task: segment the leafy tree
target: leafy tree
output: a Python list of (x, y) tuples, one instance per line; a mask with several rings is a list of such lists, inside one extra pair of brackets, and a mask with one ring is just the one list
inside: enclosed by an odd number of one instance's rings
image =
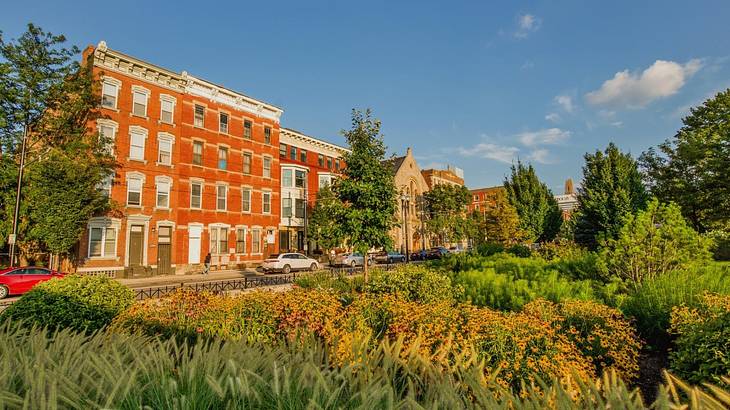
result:
[(521, 229), (526, 233), (526, 239), (542, 242), (552, 240), (557, 234), (562, 223), (562, 214), (550, 189), (539, 180), (531, 164), (525, 166), (519, 160), (516, 165), (512, 164), (510, 177), (505, 178), (504, 185), (509, 203), (515, 208), (519, 217)]
[(427, 219), (426, 226), (428, 233), (437, 238), (439, 243), (443, 244), (446, 240), (451, 241), (457, 241), (467, 237), (470, 229), (470, 223), (465, 210), (470, 200), (471, 196), (467, 187), (447, 184), (439, 184), (423, 194), (425, 202)]
[(0, 227), (0, 237), (4, 241), (12, 228), (16, 184), (8, 181), (13, 177), (17, 179), (22, 150), (23, 134), (26, 141), (26, 151), (20, 212), (19, 245), (37, 244), (43, 250), (59, 253), (67, 252), (80, 237), (87, 220), (93, 214), (108, 208), (109, 202), (102, 193), (92, 188), (105, 180), (113, 171), (114, 162), (107, 149), (108, 143), (89, 127), (90, 122), (98, 117), (98, 95), (95, 91), (96, 82), (89, 67), (73, 60), (79, 51), (76, 47), (64, 48), (65, 37), (51, 34), (29, 23), (26, 33), (16, 40), (6, 41), (0, 34), (0, 147), (3, 159), (0, 163), (0, 210), (5, 217)]
[[(397, 210), (396, 196), (397, 192), (392, 171), (384, 162), (386, 149), (380, 129), (380, 121), (371, 117), (371, 110), (364, 111), (352, 110), (352, 129), (343, 132), (352, 151), (343, 155), (346, 165), (342, 177), (333, 187), (335, 193), (343, 204), (343, 208), (337, 219), (343, 234), (355, 249), (366, 255), (371, 247), (391, 247), (392, 241), (389, 232), (396, 223), (395, 214)], [(369, 280), (367, 262), (364, 269), (365, 281)]]
[(338, 223), (339, 215), (343, 211), (342, 204), (328, 185), (319, 189), (317, 193), (317, 197), (308, 222), (308, 232), (311, 239), (318, 243), (327, 255), (330, 250), (343, 244), (345, 239)]
[(622, 153), (615, 144), (610, 143), (604, 152), (597, 151), (593, 154), (588, 153), (584, 156), (583, 179), (578, 191), (579, 212), (575, 216), (576, 220), (574, 233), (576, 242), (592, 249), (597, 247), (601, 235), (607, 238), (616, 238), (626, 216), (644, 208), (648, 199), (636, 162), (629, 153)]
[(527, 236), (520, 226), (520, 220), (516, 209), (507, 200), (505, 192), (500, 190), (493, 195), (494, 203), (485, 210), (484, 215), (484, 232), (487, 242), (505, 244), (511, 244), (520, 242)]
[(683, 270), (695, 263), (701, 263), (710, 260), (710, 247), (711, 241), (702, 237), (687, 224), (676, 204), (662, 204), (654, 198), (648, 204), (647, 209), (636, 214), (628, 213), (616, 239), (608, 239), (602, 252), (602, 256), (606, 262), (611, 273), (622, 279), (629, 280), (636, 288), (644, 281), (672, 272)]

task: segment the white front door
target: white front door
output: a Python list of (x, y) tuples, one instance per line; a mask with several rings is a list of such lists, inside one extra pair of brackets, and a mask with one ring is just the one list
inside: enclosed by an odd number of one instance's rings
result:
[(200, 263), (201, 247), (201, 242), (202, 226), (196, 225), (190, 225), (188, 230), (189, 234), (189, 251), (188, 264), (196, 264)]

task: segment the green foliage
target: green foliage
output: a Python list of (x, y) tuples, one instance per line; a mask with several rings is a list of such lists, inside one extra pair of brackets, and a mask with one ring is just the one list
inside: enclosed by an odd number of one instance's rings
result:
[(520, 226), (520, 219), (515, 207), (509, 203), (504, 190), (499, 190), (494, 193), (493, 197), (494, 203), (489, 206), (484, 212), (484, 234), (486, 241), (494, 243), (509, 244), (522, 241), (526, 238), (526, 234)]
[(673, 204), (661, 204), (655, 199), (648, 204), (646, 211), (640, 211), (636, 216), (629, 214), (623, 227), (619, 230), (617, 239), (610, 239), (601, 253), (606, 260), (610, 272), (620, 278), (627, 281), (636, 287), (645, 280), (653, 278), (675, 271), (687, 269), (694, 264), (705, 263), (710, 260), (709, 241), (699, 235), (687, 225), (678, 207)]
[(396, 196), (397, 192), (392, 171), (383, 163), (386, 149), (380, 130), (380, 121), (372, 118), (370, 110), (363, 112), (353, 110), (351, 130), (343, 132), (352, 151), (343, 155), (346, 166), (342, 176), (332, 188), (344, 205), (344, 209), (338, 216), (337, 222), (341, 228), (343, 234), (354, 248), (364, 254), (372, 247), (389, 249), (392, 241), (389, 232), (396, 222), (394, 217), (397, 210)]
[(621, 152), (615, 144), (610, 143), (604, 152), (597, 151), (593, 154), (586, 154), (583, 170), (583, 179), (578, 190), (579, 211), (575, 216), (576, 220), (574, 233), (576, 242), (595, 250), (599, 244), (599, 236), (612, 239), (617, 237), (624, 220), (627, 216), (645, 208), (648, 197), (635, 161), (630, 154)]
[(714, 382), (722, 382), (721, 377), (730, 375), (730, 315), (730, 295), (724, 295), (704, 294), (696, 306), (692, 308), (686, 306), (676, 307), (672, 310), (671, 319), (671, 332), (677, 335), (675, 342), (675, 347), (670, 354), (670, 368), (678, 375), (693, 383)]
[(538, 178), (531, 164), (527, 166), (518, 161), (516, 165), (511, 166), (511, 175), (505, 179), (504, 184), (509, 203), (516, 209), (520, 222), (520, 226), (530, 240), (542, 242), (554, 239), (560, 229), (562, 222), (562, 214), (550, 189), (542, 182)]
[(357, 293), (363, 293), (365, 286), (364, 279), (360, 276), (349, 277), (341, 274), (333, 275), (329, 272), (325, 270), (309, 274), (297, 276), (294, 282), (296, 286), (305, 289), (331, 290), (339, 294), (344, 305), (348, 305), (352, 303)]
[(659, 348), (666, 348), (670, 343), (670, 338), (668, 332), (670, 321), (670, 315), (673, 308), (678, 306), (697, 307), (704, 292), (709, 292), (730, 295), (730, 269), (716, 264), (708, 266), (677, 271), (645, 281), (636, 289), (631, 291), (626, 299), (620, 304), (620, 308), (626, 316), (634, 318), (641, 337), (651, 346)]
[(393, 294), (398, 295), (406, 300), (427, 303), (442, 301), (454, 301), (460, 297), (462, 290), (457, 286), (453, 286), (449, 277), (426, 267), (421, 266), (405, 265), (389, 271), (375, 270), (365, 288), (365, 292), (372, 295)]
[(92, 332), (104, 328), (122, 311), (132, 305), (134, 298), (134, 294), (130, 289), (116, 281), (104, 276), (87, 276), (72, 275), (62, 278), (56, 278), (46, 282), (39, 283), (17, 301), (4, 310), (0, 316), (0, 320), (23, 321), (24, 325), (33, 325), (51, 328), (72, 329), (78, 331)]
[(425, 224), (428, 233), (438, 239), (438, 243), (456, 242), (467, 237), (469, 232), (469, 223), (473, 220), (470, 220), (464, 210), (471, 200), (471, 195), (467, 187), (447, 184), (439, 184), (423, 194), (423, 198), (426, 212), (426, 219)]
[(520, 244), (516, 244), (507, 248), (506, 251), (508, 253), (514, 255), (518, 257), (527, 258), (531, 256), (532, 255), (532, 251), (531, 250), (528, 246)]
[(485, 257), (494, 255), (505, 251), (505, 246), (499, 243), (488, 242), (483, 244), (478, 245), (476, 252), (477, 254)]
[(325, 186), (318, 190), (315, 205), (309, 216), (308, 225), (308, 232), (309, 238), (317, 243), (326, 252), (341, 245), (345, 242), (345, 237), (338, 224), (339, 216), (343, 211), (342, 203), (337, 197), (329, 186)]
[(691, 114), (683, 119), (683, 125), (676, 135), (658, 146), (658, 152), (652, 148), (641, 156), (641, 162), (652, 194), (666, 202), (675, 202), (681, 207), (683, 215), (689, 220), (694, 229), (702, 233), (717, 229), (727, 229), (730, 225), (730, 186), (727, 182), (730, 178), (730, 96), (730, 88), (717, 94), (699, 106), (691, 109)]

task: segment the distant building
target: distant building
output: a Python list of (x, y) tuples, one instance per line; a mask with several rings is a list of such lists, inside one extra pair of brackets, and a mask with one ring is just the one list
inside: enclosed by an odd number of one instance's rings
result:
[(483, 213), (495, 204), (495, 199), (500, 192), (504, 192), (504, 186), (496, 186), (494, 187), (489, 187), (469, 190), (472, 196), (472, 199), (468, 207), (469, 212), (477, 211)]
[(578, 201), (577, 196), (575, 193), (572, 179), (566, 179), (564, 193), (563, 195), (556, 195), (554, 196), (563, 215), (563, 220), (569, 220), (573, 212), (578, 206)]
[(421, 172), (428, 185), (429, 189), (433, 189), (435, 185), (444, 184), (463, 186), (464, 184), (464, 175), (463, 170), (451, 165), (447, 165), (447, 169), (443, 170), (437, 169), (430, 169), (422, 170)]

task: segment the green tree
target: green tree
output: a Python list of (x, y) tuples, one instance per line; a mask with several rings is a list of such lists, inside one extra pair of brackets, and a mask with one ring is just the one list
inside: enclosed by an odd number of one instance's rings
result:
[(308, 231), (309, 237), (319, 245), (328, 256), (329, 251), (343, 244), (345, 239), (338, 223), (339, 217), (343, 209), (342, 204), (329, 186), (326, 186), (319, 189), (317, 193), (317, 197), (308, 222)]
[(0, 34), (0, 147), (3, 159), (0, 163), (0, 207), (5, 218), (0, 227), (0, 237), (4, 241), (11, 231), (15, 201), (15, 183), (8, 183), (13, 176), (17, 182), (24, 134), (26, 143), (25, 165), (23, 169), (19, 238), (20, 245), (37, 245), (42, 250), (58, 253), (67, 252), (80, 237), (87, 220), (93, 213), (108, 209), (109, 201), (102, 193), (92, 188), (99, 185), (113, 172), (114, 162), (107, 148), (108, 143), (89, 127), (90, 122), (98, 117), (98, 95), (90, 67), (74, 60), (80, 51), (76, 47), (64, 48), (65, 37), (51, 34), (29, 23), (26, 32), (16, 40), (6, 41)]
[(505, 178), (504, 185), (509, 203), (516, 209), (520, 222), (520, 226), (526, 234), (526, 239), (543, 242), (553, 240), (561, 228), (562, 220), (562, 214), (550, 189), (539, 180), (531, 164), (525, 166), (519, 160), (516, 165), (512, 164), (510, 177)]
[[(333, 187), (335, 193), (344, 206), (337, 220), (344, 236), (355, 249), (366, 255), (371, 247), (381, 247), (390, 248), (392, 243), (389, 233), (396, 223), (395, 215), (397, 208), (396, 196), (397, 192), (392, 171), (384, 162), (386, 149), (380, 129), (380, 121), (371, 117), (371, 110), (364, 111), (352, 110), (352, 129), (343, 132), (352, 151), (344, 155), (345, 167), (342, 177)], [(365, 262), (365, 280), (368, 281), (368, 268)]]
[(443, 244), (446, 241), (456, 242), (467, 237), (470, 229), (470, 221), (467, 216), (466, 208), (471, 198), (470, 192), (467, 187), (447, 184), (438, 184), (423, 194), (426, 210), (426, 227), (429, 234), (436, 237), (439, 244)]
[(494, 203), (484, 211), (484, 232), (487, 242), (505, 244), (511, 244), (520, 242), (526, 238), (526, 235), (520, 226), (520, 220), (516, 209), (507, 200), (505, 192), (499, 191), (494, 194)]
[(606, 262), (610, 272), (620, 278), (628, 281), (637, 288), (642, 282), (668, 273), (687, 269), (690, 265), (709, 261), (711, 241), (702, 237), (688, 225), (682, 215), (679, 207), (673, 203), (663, 204), (653, 198), (648, 204), (647, 209), (636, 214), (628, 213), (616, 239), (608, 239), (601, 254)]
[(598, 245), (600, 236), (607, 238), (615, 238), (622, 226), (626, 216), (645, 208), (648, 197), (635, 161), (630, 154), (621, 152), (615, 144), (610, 143), (604, 152), (597, 151), (593, 154), (585, 154), (585, 164), (583, 168), (583, 179), (577, 195), (579, 212), (575, 216), (576, 220), (574, 233), (576, 242), (591, 249), (595, 249)]
[(714, 230), (730, 230), (730, 150), (730, 88), (719, 93), (699, 106), (691, 109), (691, 113), (683, 119), (683, 126), (674, 136), (658, 146), (658, 150), (651, 148), (640, 157), (640, 162), (651, 193), (664, 201), (673, 201), (681, 207), (683, 214), (696, 230), (702, 233)]

